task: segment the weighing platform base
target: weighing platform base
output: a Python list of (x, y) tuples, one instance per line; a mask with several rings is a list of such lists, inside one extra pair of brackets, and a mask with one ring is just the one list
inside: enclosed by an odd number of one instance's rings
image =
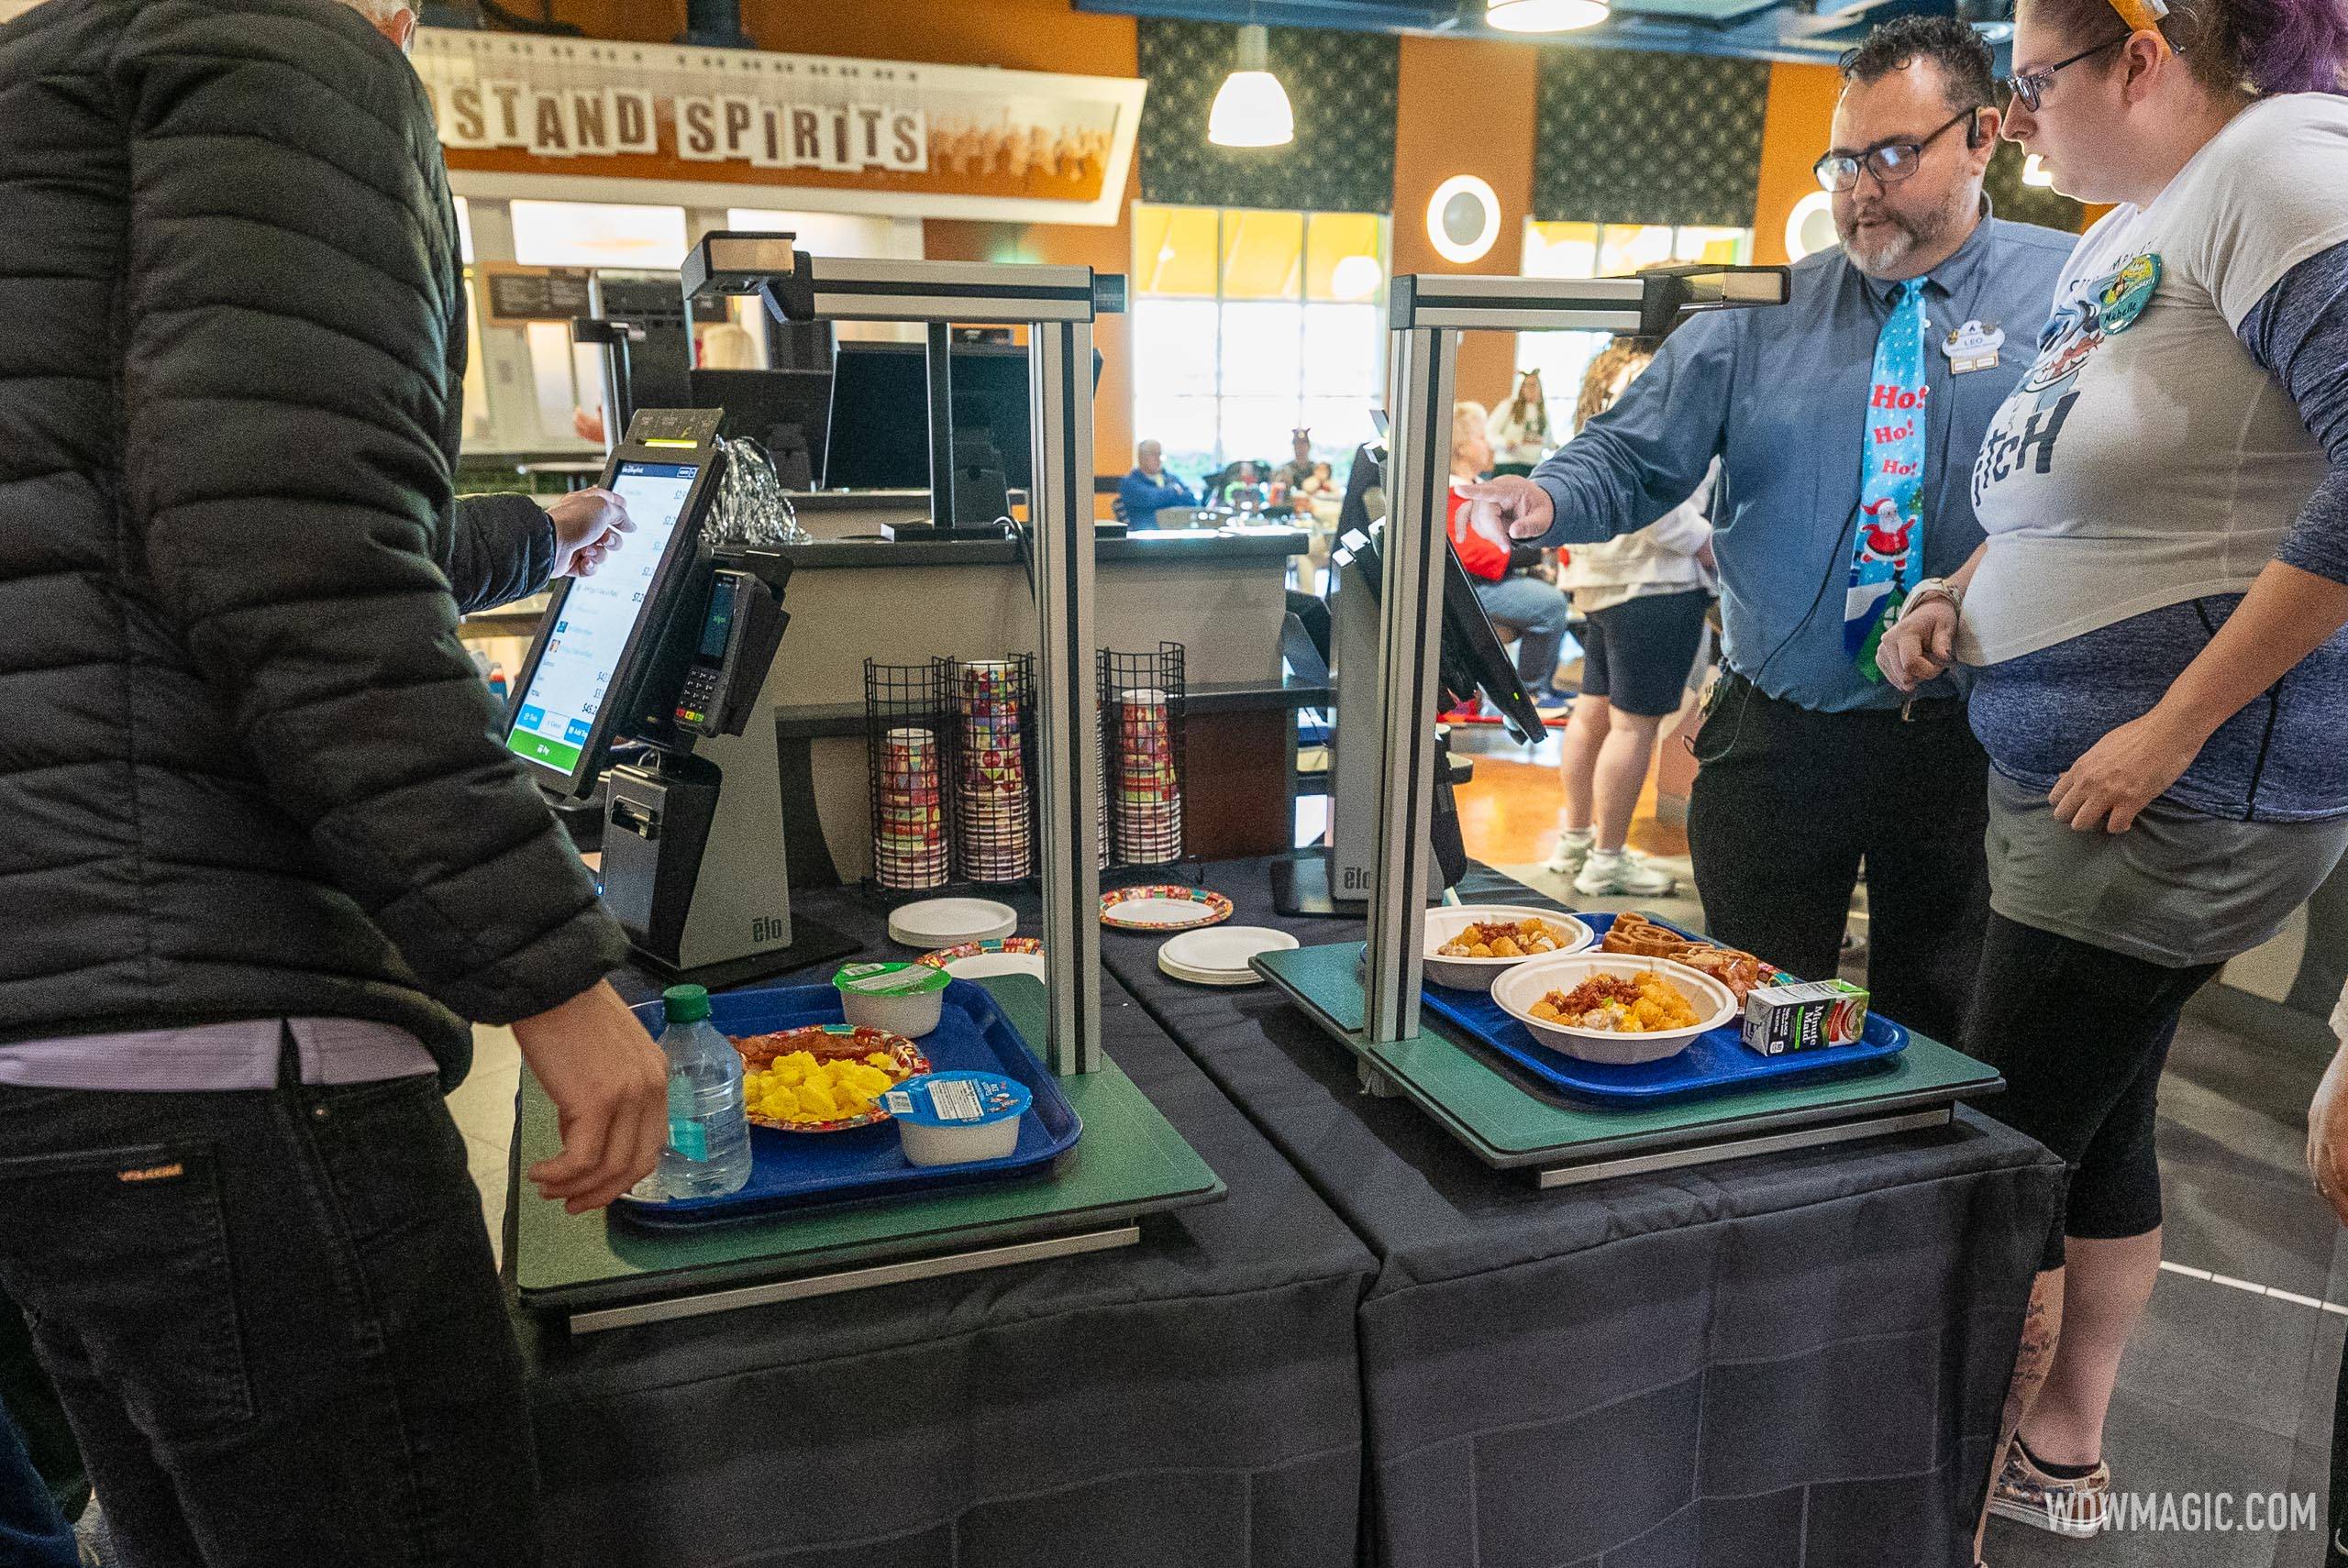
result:
[[(758, 1218), (655, 1231), (599, 1211), (575, 1216), (537, 1196), (518, 1172), (557, 1153), (560, 1139), (554, 1108), (535, 1078), (524, 1071), (506, 1220), (505, 1270), (521, 1307), (576, 1332), (684, 1317), (1133, 1244), (1146, 1218), (1222, 1198), (1225, 1186), (1111, 1057), (1098, 1070), (1057, 1080), (1084, 1128), (1082, 1139), (1047, 1175), (858, 1203), (834, 1203)], [(980, 980), (1031, 1049), (1045, 1034), (1047, 1003), (1044, 984), (1027, 975), (1007, 975)]]
[(1430, 1015), (1420, 1034), (1409, 1040), (1375, 1045), (1363, 1035), (1364, 999), (1357, 967), (1363, 944), (1347, 943), (1264, 954), (1253, 965), (1355, 1057), (1365, 1093), (1409, 1098), (1489, 1166), (1525, 1172), (1542, 1187), (1565, 1187), (1612, 1176), (1827, 1144), (1945, 1124), (1957, 1099), (1993, 1093), (2003, 1086), (1996, 1071), (1918, 1034), (1899, 1056), (1840, 1074), (1656, 1102), (1612, 1104), (1556, 1094), (1518, 1075), (1501, 1057), (1443, 1032), (1451, 1027)]
[(583, 1333), (847, 1292), (915, 1280), (959, 1275), (1058, 1257), (1106, 1251), (1135, 1244), (1142, 1239), (1140, 1224), (1133, 1222), (1117, 1227), (796, 1278), (570, 1314), (567, 1325), (573, 1333)]

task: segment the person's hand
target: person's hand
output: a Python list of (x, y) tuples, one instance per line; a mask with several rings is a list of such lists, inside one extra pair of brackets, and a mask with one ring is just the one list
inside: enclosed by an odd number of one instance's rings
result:
[(581, 439), (601, 445), (606, 440), (606, 427), (601, 414), (574, 405), (571, 423), (574, 434)]
[(2101, 828), (2114, 834), (2128, 832), (2143, 809), (2177, 780), (2198, 755), (2208, 735), (2181, 725), (2157, 706), (2151, 712), (2110, 731), (2059, 778), (2049, 797), (2056, 819), (2083, 833)]
[(1456, 486), (1457, 491), (1472, 504), (1471, 520), (1488, 533), (1499, 528), (1508, 538), (1533, 539), (1546, 534), (1554, 524), (1554, 508), (1545, 490), (1523, 476), (1499, 476), (1488, 480)]
[(600, 982), (564, 1003), (512, 1025), (525, 1060), (557, 1109), (562, 1151), (525, 1173), (547, 1200), (562, 1202), (574, 1214), (604, 1207), (651, 1172), (667, 1141), (667, 1063), (661, 1051), (607, 982)]
[(1896, 623), (1885, 631), (1877, 649), (1876, 663), (1886, 680), (1899, 691), (1910, 692), (1945, 671), (1954, 661), (1953, 645), (1958, 621), (1957, 608), (1944, 598), (1934, 596), (1903, 609)]
[(2316, 1190), (2345, 1225), (2348, 1221), (2348, 1045), (2343, 1045), (2333, 1058), (2315, 1093), (2308, 1113), (2307, 1163)]
[(609, 555), (620, 548), (624, 536), (637, 528), (623, 500), (612, 490), (593, 486), (567, 495), (548, 509), (558, 538), (552, 576), (590, 577)]

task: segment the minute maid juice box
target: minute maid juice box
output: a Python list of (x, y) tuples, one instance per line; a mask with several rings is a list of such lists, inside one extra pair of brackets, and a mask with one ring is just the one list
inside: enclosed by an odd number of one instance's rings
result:
[(1743, 1043), (1764, 1055), (1855, 1043), (1863, 1036), (1870, 993), (1853, 983), (1838, 979), (1756, 988), (1748, 994), (1742, 1031)]

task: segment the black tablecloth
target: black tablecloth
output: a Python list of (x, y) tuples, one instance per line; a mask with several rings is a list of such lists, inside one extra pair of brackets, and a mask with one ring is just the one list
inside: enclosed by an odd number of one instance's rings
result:
[[(1138, 1006), (1110, 981), (1103, 995), (1109, 1052), (1231, 1188), (1227, 1200), (1151, 1221), (1138, 1248), (570, 1338), (526, 1333), (550, 1541), (549, 1564), (600, 1568), (1094, 1568), (1126, 1563), (1160, 1568), (1338, 1568), (1356, 1560), (1362, 1460), (1357, 1313), (1375, 1260)], [(797, 907), (886, 950), (879, 909), (847, 892), (800, 896)]]
[[(1104, 932), (1104, 961), (1378, 1253), (1381, 1271), (1361, 1314), (1373, 1530), (1384, 1561), (1400, 1567), (1809, 1568), (1969, 1563), (1968, 1544), (2032, 1274), (2061, 1182), (2061, 1165), (2039, 1145), (1971, 1112), (1950, 1129), (1540, 1193), (1524, 1175), (1488, 1170), (1410, 1102), (1360, 1094), (1351, 1056), (1270, 987), (1228, 992), (1180, 984), (1156, 970), (1157, 938)], [(1281, 926), (1309, 943), (1360, 939), (1358, 924), (1276, 917), (1263, 861), (1211, 867), (1206, 883), (1236, 902), (1235, 922)], [(1487, 896), (1527, 901), (1518, 885), (1479, 872)]]

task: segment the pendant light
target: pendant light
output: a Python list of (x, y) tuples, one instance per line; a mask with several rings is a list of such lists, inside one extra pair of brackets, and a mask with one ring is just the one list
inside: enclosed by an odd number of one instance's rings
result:
[(1208, 139), (1216, 145), (1243, 148), (1275, 147), (1293, 141), (1293, 114), (1283, 86), (1268, 70), (1268, 34), (1264, 26), (1249, 24), (1239, 28), (1235, 69), (1223, 83), (1211, 108)]
[(1604, 0), (1487, 0), (1486, 23), (1496, 29), (1524, 33), (1561, 32), (1591, 27), (1609, 18), (1610, 8)]

